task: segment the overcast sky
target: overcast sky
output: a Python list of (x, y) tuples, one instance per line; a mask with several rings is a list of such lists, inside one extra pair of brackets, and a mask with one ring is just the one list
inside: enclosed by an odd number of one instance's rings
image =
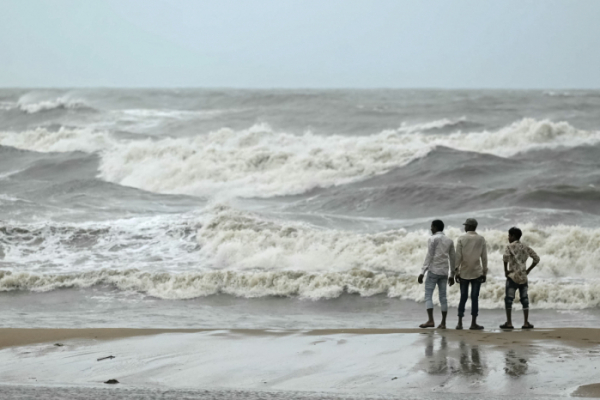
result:
[(207, 0), (0, 0), (0, 87), (77, 87), (81, 86), (154, 87), (362, 87), (515, 88), (600, 88), (600, 0)]

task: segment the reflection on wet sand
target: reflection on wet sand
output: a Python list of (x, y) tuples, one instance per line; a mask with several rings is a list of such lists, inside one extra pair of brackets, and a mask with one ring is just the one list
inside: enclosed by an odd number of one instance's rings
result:
[(437, 337), (434, 335), (428, 335), (425, 342), (425, 354), (427, 362), (426, 372), (432, 375), (443, 375), (452, 373), (466, 376), (475, 375), (482, 375), (486, 369), (482, 363), (478, 345), (472, 345), (468, 344), (464, 341), (460, 341), (456, 349), (449, 348), (446, 336)]
[(512, 377), (516, 378), (526, 374), (528, 370), (528, 360), (523, 354), (517, 355), (514, 350), (509, 350), (505, 355), (505, 366), (504, 370), (506, 374)]
[(425, 355), (428, 359), (428, 363), (427, 372), (433, 375), (442, 375), (448, 373), (449, 367), (448, 361), (447, 346), (447, 339), (443, 336), (441, 337), (439, 349), (435, 350), (435, 339), (433, 335), (429, 335), (426, 341)]
[(460, 355), (460, 370), (458, 372), (464, 375), (482, 375), (484, 371), (481, 361), (481, 359), (478, 345), (467, 345), (464, 341), (460, 341), (459, 345)]

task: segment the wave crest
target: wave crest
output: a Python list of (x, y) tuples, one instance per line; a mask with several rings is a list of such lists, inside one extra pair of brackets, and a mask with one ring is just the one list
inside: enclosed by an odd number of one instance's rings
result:
[(74, 99), (66, 97), (56, 97), (58, 98), (47, 100), (43, 100), (35, 102), (27, 102), (22, 100), (18, 102), (18, 109), (28, 114), (32, 114), (47, 111), (62, 109), (78, 109), (91, 108), (82, 100)]
[(558, 146), (572, 146), (600, 141), (600, 133), (577, 130), (568, 124), (526, 119), (496, 132), (440, 134), (427, 134), (386, 131), (374, 135), (358, 137), (314, 135), (310, 133), (296, 135), (274, 132), (266, 125), (258, 125), (244, 131), (221, 130), (201, 137), (130, 142), (106, 153), (101, 160), (100, 176), (109, 181), (157, 192), (212, 196), (216, 193), (242, 197), (267, 197), (298, 194), (317, 188), (325, 188), (343, 184), (386, 172), (423, 156), (437, 146), (444, 146), (462, 150), (488, 153), (503, 156), (510, 156), (523, 151)]
[[(423, 289), (416, 281), (426, 252), (427, 232), (398, 230), (369, 234), (341, 230), (321, 229), (305, 223), (287, 222), (233, 209), (222, 204), (207, 209), (200, 220), (167, 224), (165, 220), (126, 221), (117, 231), (111, 226), (76, 227), (0, 228), (0, 245), (4, 248), (5, 256), (1, 263), (6, 271), (0, 273), (0, 290), (51, 290), (69, 287), (86, 287), (102, 284), (110, 285), (122, 290), (133, 290), (168, 299), (180, 299), (224, 293), (240, 297), (293, 296), (313, 299), (334, 298), (346, 293), (368, 296), (379, 295), (423, 301)], [(531, 276), (530, 296), (536, 307), (557, 308), (585, 308), (600, 306), (600, 269), (596, 262), (600, 257), (600, 229), (560, 226), (540, 228), (525, 224), (523, 242), (532, 246), (543, 259)], [(481, 294), (482, 307), (502, 307), (504, 292), (502, 254), (506, 245), (506, 232), (492, 229), (481, 231), (489, 246), (489, 280)], [(459, 229), (450, 227), (444, 231), (453, 240), (462, 233)], [(458, 301), (458, 290), (450, 290), (450, 301)]]
[(525, 119), (494, 132), (456, 133), (449, 134), (412, 132), (406, 127), (366, 136), (316, 135), (309, 132), (299, 135), (277, 132), (263, 124), (239, 131), (223, 129), (195, 137), (118, 141), (109, 134), (87, 130), (74, 130), (62, 129), (56, 132), (39, 129), (33, 131), (0, 133), (0, 144), (36, 151), (74, 151), (101, 152), (100, 177), (111, 182), (155, 192), (171, 194), (186, 194), (209, 197), (215, 196), (264, 197), (300, 194), (316, 188), (325, 188), (348, 183), (386, 172), (422, 157), (438, 146), (508, 157), (524, 151), (565, 146), (571, 147), (600, 142), (600, 132), (579, 130), (566, 123)]
[[(294, 271), (217, 271), (178, 273), (152, 273), (135, 270), (106, 270), (69, 274), (40, 274), (20, 272), (0, 271), (0, 291), (28, 290), (33, 291), (46, 291), (64, 288), (85, 288), (97, 285), (109, 285), (121, 290), (142, 292), (154, 297), (165, 299), (188, 299), (219, 294), (227, 294), (239, 297), (250, 298), (271, 296), (296, 297), (313, 300), (335, 298), (345, 293), (363, 296), (385, 295), (389, 297), (424, 302), (423, 286), (417, 283), (415, 276), (398, 276), (364, 270), (355, 270), (344, 272), (315, 273)], [(600, 280), (591, 280), (585, 283), (562, 282), (542, 280), (532, 280), (529, 289), (530, 302), (537, 308), (558, 309), (578, 309), (600, 307)], [(480, 295), (480, 308), (504, 308), (504, 280), (492, 279), (483, 285)], [(448, 291), (448, 300), (455, 305), (459, 302), (460, 293), (455, 286)]]
[(42, 128), (38, 128), (20, 132), (0, 132), (0, 145), (13, 147), (19, 149), (40, 152), (70, 152), (79, 151), (92, 153), (116, 146), (117, 141), (108, 133), (95, 131), (86, 129), (71, 129), (63, 127), (55, 131)]

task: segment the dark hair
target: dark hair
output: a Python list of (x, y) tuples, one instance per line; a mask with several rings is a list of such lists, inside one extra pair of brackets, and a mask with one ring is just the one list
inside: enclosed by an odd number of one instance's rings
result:
[(430, 224), (438, 229), (438, 231), (443, 231), (445, 226), (443, 222), (444, 221), (439, 220), (435, 220), (434, 221)]
[(513, 227), (508, 230), (509, 235), (510, 235), (514, 237), (519, 241), (522, 235), (522, 231), (519, 228), (515, 227)]

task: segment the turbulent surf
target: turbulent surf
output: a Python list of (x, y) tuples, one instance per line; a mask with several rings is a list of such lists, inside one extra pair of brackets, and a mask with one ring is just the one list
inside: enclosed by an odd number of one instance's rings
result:
[[(594, 111), (600, 104), (600, 92), (583, 92), (567, 97), (538, 92), (476, 91), (402, 91), (79, 90), (75, 91), (2, 89), (0, 97), (0, 291), (39, 292), (103, 286), (164, 299), (186, 299), (224, 294), (245, 298), (294, 297), (322, 301), (348, 294), (423, 301), (423, 292), (415, 280), (424, 257), (430, 219), (444, 218), (450, 238), (460, 235), (460, 222), (468, 216), (477, 218), (490, 250), (490, 278), (481, 293), (481, 307), (498, 308), (503, 306), (502, 255), (508, 227), (518, 224), (525, 232), (523, 241), (533, 246), (543, 259), (532, 280), (530, 299), (537, 308), (563, 309), (598, 308), (600, 301), (600, 120)], [(450, 301), (457, 302), (458, 292), (453, 290)]]

